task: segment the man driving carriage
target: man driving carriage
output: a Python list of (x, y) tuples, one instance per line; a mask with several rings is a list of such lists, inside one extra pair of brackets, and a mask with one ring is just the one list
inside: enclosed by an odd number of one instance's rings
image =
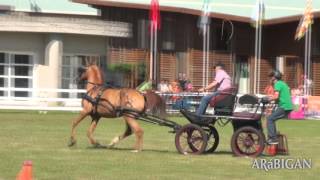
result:
[(200, 102), (200, 104), (195, 114), (199, 116), (205, 114), (207, 107), (210, 101), (213, 97), (218, 96), (221, 91), (231, 88), (232, 84), (230, 76), (227, 73), (224, 69), (224, 64), (223, 64), (220, 62), (219, 62), (214, 66), (215, 72), (215, 76), (214, 81), (207, 86), (199, 89), (198, 91), (201, 92), (205, 92), (205, 91), (213, 89), (213, 93), (203, 97), (202, 98)]
[(277, 108), (273, 110), (271, 115), (267, 117), (268, 141), (267, 139), (267, 144), (278, 144), (278, 138), (277, 140), (275, 121), (285, 117), (292, 111), (293, 107), (291, 99), (290, 89), (286, 83), (282, 80), (282, 74), (280, 71), (276, 70), (269, 74), (269, 76), (274, 85), (274, 90), (275, 90), (274, 94), (270, 97), (269, 96), (269, 101), (274, 101), (278, 104)]

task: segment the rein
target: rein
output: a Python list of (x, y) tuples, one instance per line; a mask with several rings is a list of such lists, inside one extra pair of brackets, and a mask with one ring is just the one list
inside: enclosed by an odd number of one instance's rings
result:
[(93, 82), (88, 81), (85, 83), (90, 84), (97, 86), (103, 86), (104, 84), (93, 83)]

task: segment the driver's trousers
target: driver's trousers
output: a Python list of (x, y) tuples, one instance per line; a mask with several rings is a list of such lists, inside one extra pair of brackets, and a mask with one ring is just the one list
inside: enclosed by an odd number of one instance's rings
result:
[(213, 93), (202, 97), (200, 103), (200, 104), (196, 112), (196, 115), (201, 116), (199, 115), (204, 115), (206, 111), (208, 105), (211, 99), (215, 96), (219, 95), (219, 93), (220, 92), (217, 91), (213, 92)]

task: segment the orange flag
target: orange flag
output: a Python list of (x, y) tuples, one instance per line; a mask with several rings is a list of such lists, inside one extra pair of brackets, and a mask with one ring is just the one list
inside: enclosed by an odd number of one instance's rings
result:
[(309, 27), (313, 24), (313, 20), (312, 5), (312, 0), (307, 0), (307, 5), (305, 10), (304, 13), (303, 17), (301, 18), (295, 34), (295, 40), (300, 40), (305, 34)]

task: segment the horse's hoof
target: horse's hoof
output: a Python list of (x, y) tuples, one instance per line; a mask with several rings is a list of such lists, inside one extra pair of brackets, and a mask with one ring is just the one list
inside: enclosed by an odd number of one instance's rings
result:
[(75, 140), (71, 138), (69, 141), (68, 146), (71, 147), (75, 145), (76, 144), (76, 140)]
[(93, 144), (93, 147), (96, 148), (107, 148), (107, 146), (103, 145), (101, 145), (101, 144), (97, 142)]
[(130, 152), (134, 153), (138, 153), (142, 151), (140, 150), (133, 150)]
[(113, 148), (120, 140), (120, 137), (118, 136), (114, 138), (113, 139), (113, 140), (109, 143), (107, 147), (109, 148)]
[(114, 147), (116, 145), (111, 143), (107, 145), (107, 148), (111, 148), (110, 149)]

